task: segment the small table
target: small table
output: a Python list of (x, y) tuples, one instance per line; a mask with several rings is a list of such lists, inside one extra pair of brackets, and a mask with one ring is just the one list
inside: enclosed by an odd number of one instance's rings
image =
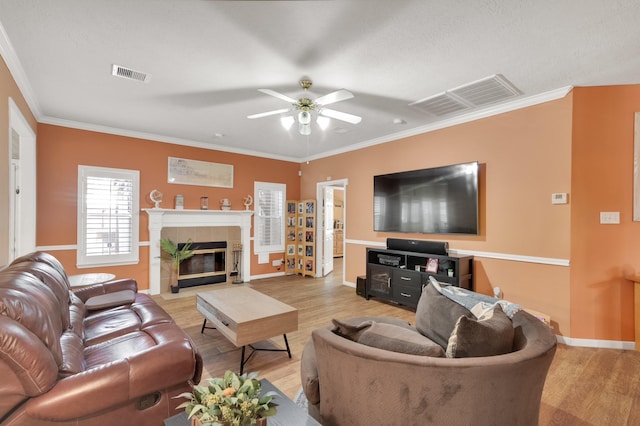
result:
[[(286, 333), (298, 330), (298, 313), (297, 309), (252, 289), (248, 287), (243, 286), (202, 292), (197, 294), (196, 303), (197, 310), (205, 317), (202, 325), (201, 334), (205, 328), (214, 328), (235, 345), (242, 348), (240, 369), (242, 375), (244, 366), (257, 351), (286, 351), (291, 359), (291, 353), (287, 339)], [(286, 349), (269, 349), (255, 348), (252, 344), (268, 339), (281, 334), (284, 338)], [(248, 344), (253, 351), (245, 360), (245, 348)], [(207, 320), (213, 323), (216, 327), (206, 327)]]
[(87, 286), (106, 282), (114, 279), (116, 275), (109, 273), (87, 273), (85, 274), (72, 275), (68, 277), (69, 281), (71, 287), (83, 287)]
[[(266, 379), (260, 379), (262, 386), (261, 393), (265, 393), (269, 391), (274, 391), (278, 394), (273, 401), (278, 404), (277, 409), (277, 413), (273, 416), (267, 418), (267, 422), (268, 426), (320, 426), (320, 424), (303, 409), (297, 405), (283, 394), (282, 392)], [(164, 420), (164, 426), (189, 426), (190, 422), (186, 414), (183, 410), (182, 412), (169, 418)]]

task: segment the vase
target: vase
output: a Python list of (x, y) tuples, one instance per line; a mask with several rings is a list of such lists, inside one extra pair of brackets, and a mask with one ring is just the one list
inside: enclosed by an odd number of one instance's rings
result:
[[(195, 417), (191, 417), (190, 421), (191, 421), (190, 425), (193, 426), (203, 426), (203, 424), (198, 417), (194, 416)], [(267, 426), (267, 419), (266, 417), (263, 417), (256, 419), (256, 426)]]

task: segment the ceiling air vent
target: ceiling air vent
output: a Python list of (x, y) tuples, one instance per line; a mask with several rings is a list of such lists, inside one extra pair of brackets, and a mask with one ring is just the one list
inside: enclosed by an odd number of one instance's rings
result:
[(522, 92), (519, 90), (501, 75), (495, 75), (464, 85), (430, 97), (408, 104), (422, 111), (437, 117), (461, 112), (495, 103), (502, 102), (514, 97), (519, 96)]
[(118, 65), (113, 64), (112, 69), (112, 75), (118, 77), (148, 83), (152, 75), (143, 72), (137, 71)]

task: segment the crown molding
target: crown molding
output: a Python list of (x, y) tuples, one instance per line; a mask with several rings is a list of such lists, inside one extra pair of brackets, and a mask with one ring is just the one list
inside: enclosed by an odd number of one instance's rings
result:
[(489, 107), (426, 125), (361, 142), (347, 147), (301, 158), (275, 155), (253, 150), (239, 149), (203, 142), (165, 136), (155, 134), (74, 121), (47, 116), (43, 115), (38, 101), (15, 51), (2, 24), (0, 22), (0, 54), (3, 58), (21, 93), (36, 119), (40, 123), (55, 125), (110, 134), (150, 140), (158, 142), (188, 146), (284, 161), (302, 163), (329, 157), (421, 134), (430, 132), (497, 115), (565, 97), (574, 87), (568, 86), (531, 96), (519, 98), (510, 102)]
[(393, 141), (458, 125), (513, 111), (563, 98), (573, 90), (573, 86), (566, 86), (561, 88), (546, 92), (526, 97), (522, 97), (506, 103), (499, 104), (433, 123), (369, 140), (343, 148), (308, 157), (302, 161), (311, 161), (361, 149), (376, 145)]
[(4, 60), (8, 68), (20, 91), (36, 120), (40, 121), (42, 115), (40, 107), (34, 92), (28, 80), (16, 53), (1, 22), (0, 25), (0, 55)]
[(38, 121), (43, 124), (47, 124), (83, 130), (135, 138), (170, 144), (187, 146), (233, 153), (250, 156), (258, 157), (297, 163), (301, 162), (300, 158), (280, 156), (253, 150), (231, 148), (231, 147), (186, 139), (172, 137), (155, 134), (124, 129), (64, 119), (54, 117), (44, 116)]

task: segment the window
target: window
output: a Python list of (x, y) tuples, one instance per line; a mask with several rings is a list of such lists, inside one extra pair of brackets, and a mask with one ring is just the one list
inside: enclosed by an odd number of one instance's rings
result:
[(78, 170), (78, 227), (77, 260), (78, 268), (111, 264), (130, 264), (138, 262), (139, 217), (139, 171), (85, 166), (79, 165)]
[(255, 227), (254, 242), (254, 253), (284, 252), (284, 239), (285, 203), (286, 185), (273, 183), (255, 182), (254, 187), (254, 223)]

